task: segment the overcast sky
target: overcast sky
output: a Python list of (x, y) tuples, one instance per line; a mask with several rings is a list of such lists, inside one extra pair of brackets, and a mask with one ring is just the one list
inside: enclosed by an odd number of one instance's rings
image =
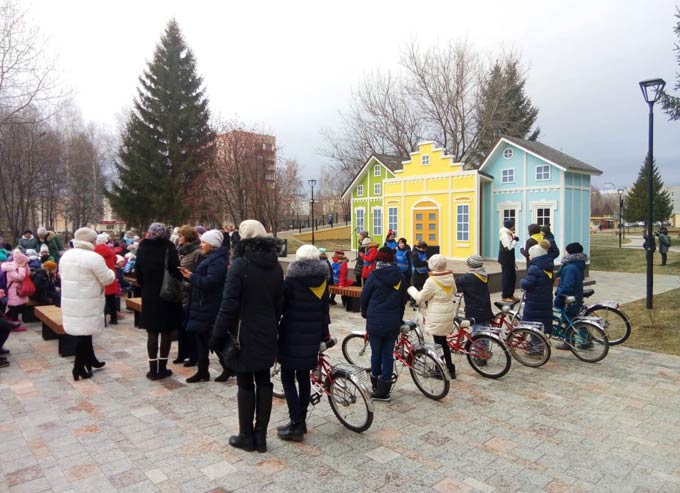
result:
[[(509, 48), (519, 52), (528, 68), (527, 92), (540, 111), (541, 141), (603, 170), (603, 175), (593, 181), (597, 186), (611, 181), (616, 187), (632, 184), (647, 151), (647, 110), (637, 82), (661, 76), (671, 92), (680, 68), (675, 61), (674, 42), (675, 6), (680, 0), (496, 1), (459, 2), (346, 0), (341, 2), (301, 1), (174, 1), (32, 0), (30, 15), (58, 56), (58, 64), (63, 78), (74, 90), (84, 118), (116, 128), (116, 115), (132, 103), (140, 76), (170, 18), (176, 19), (197, 59), (199, 73), (203, 75), (212, 113), (259, 125), (276, 135), (285, 157), (299, 160), (306, 178), (317, 177), (320, 169), (329, 164), (317, 151), (324, 145), (320, 129), (338, 126), (338, 112), (347, 108), (351, 90), (369, 70), (395, 68), (403, 45), (414, 39), (424, 46), (465, 39), (489, 57)], [(655, 156), (666, 184), (680, 184), (680, 122), (670, 122), (657, 107), (655, 122)]]

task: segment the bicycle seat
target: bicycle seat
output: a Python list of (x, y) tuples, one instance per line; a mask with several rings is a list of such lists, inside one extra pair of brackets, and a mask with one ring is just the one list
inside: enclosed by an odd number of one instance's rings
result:
[(594, 289), (584, 289), (583, 292), (583, 297), (586, 298), (587, 298), (593, 295), (594, 293)]
[(415, 329), (416, 325), (415, 321), (407, 320), (403, 320), (401, 325), (400, 330), (402, 334), (406, 334)]
[(330, 338), (326, 340), (321, 342), (319, 348), (319, 352), (321, 353), (328, 349), (332, 348), (336, 343), (338, 341), (334, 338)]
[(503, 310), (504, 306), (505, 308), (506, 306), (511, 308), (514, 307), (517, 302), (511, 302), (498, 301), (494, 302), (494, 304), (498, 309)]

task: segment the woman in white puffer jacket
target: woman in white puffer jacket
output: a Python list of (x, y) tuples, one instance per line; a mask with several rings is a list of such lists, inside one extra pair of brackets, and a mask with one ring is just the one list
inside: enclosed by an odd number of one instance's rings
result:
[(105, 327), (104, 307), (105, 303), (104, 287), (115, 281), (115, 273), (107, 267), (103, 257), (94, 251), (94, 244), (98, 234), (90, 228), (81, 228), (75, 232), (73, 248), (65, 252), (60, 261), (59, 268), (61, 279), (61, 305), (64, 330), (67, 334), (77, 337), (73, 373), (74, 380), (92, 377), (91, 367), (100, 368), (106, 363), (97, 361), (92, 344), (92, 335)]
[(442, 346), (444, 357), (451, 379), (456, 379), (455, 367), (451, 358), (451, 353), (445, 338), (452, 333), (454, 326), (455, 306), (453, 302), (456, 291), (453, 273), (447, 269), (446, 258), (436, 253), (427, 261), (430, 271), (421, 291), (412, 286), (408, 288), (408, 294), (420, 305), (427, 303), (426, 313), (424, 316), (426, 332), (433, 336), (434, 342)]

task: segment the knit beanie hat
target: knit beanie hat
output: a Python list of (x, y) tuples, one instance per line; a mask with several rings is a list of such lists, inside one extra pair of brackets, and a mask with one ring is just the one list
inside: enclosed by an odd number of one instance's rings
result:
[(199, 235), (201, 235), (207, 231), (206, 228), (201, 225), (196, 226), (196, 228)]
[(428, 246), (426, 242), (423, 240), (419, 240), (416, 246), (420, 248), (426, 248)]
[(164, 225), (156, 222), (151, 224), (148, 229), (147, 234), (147, 238), (152, 239), (161, 238), (165, 238), (166, 234), (166, 229)]
[(97, 234), (94, 230), (84, 227), (77, 230), (74, 235), (74, 239), (77, 241), (93, 243), (97, 240)]
[(337, 257), (344, 257), (345, 253), (345, 252), (340, 250), (336, 250), (334, 253), (334, 256)]
[(394, 262), (394, 253), (392, 249), (388, 247), (383, 247), (378, 250), (378, 253), (376, 259), (377, 262), (390, 263)]
[(27, 264), (29, 260), (27, 256), (19, 251), (15, 251), (14, 253), (13, 251), (13, 262), (17, 265), (22, 266)]
[(314, 246), (315, 245), (306, 244), (299, 247), (296, 252), (296, 260), (310, 260), (314, 259), (319, 260), (319, 249)]
[(223, 239), (223, 233), (216, 229), (212, 229), (202, 234), (200, 238), (201, 241), (209, 244), (217, 248), (221, 246)]
[(513, 219), (507, 219), (503, 221), (503, 226), (508, 229), (512, 229), (513, 228), (515, 224)]
[(102, 245), (107, 243), (108, 242), (108, 238), (107, 235), (106, 235), (102, 233), (102, 234), (97, 235), (95, 243), (97, 245)]
[(40, 247), (40, 253), (47, 252), (49, 253), (49, 248), (47, 244), (42, 244)]
[(447, 266), (447, 262), (445, 257), (439, 254), (435, 254), (428, 260), (428, 264), (429, 268), (433, 271), (440, 272), (445, 270)]
[(120, 255), (116, 255), (116, 261), (115, 265), (117, 265), (125, 262), (125, 259)]
[(250, 219), (249, 220), (245, 220), (240, 223), (239, 228), (240, 238), (245, 239), (259, 237), (264, 237), (267, 235), (266, 231), (264, 227), (259, 221)]
[(568, 254), (584, 253), (583, 252), (583, 247), (580, 243), (576, 242), (567, 245), (565, 248)]
[(537, 245), (533, 245), (529, 250), (530, 260), (547, 254), (548, 250), (550, 247), (550, 243), (546, 240), (541, 240)]
[(57, 267), (58, 267), (56, 262), (49, 260), (47, 261), (46, 261), (42, 264), (43, 268), (49, 272), (53, 272), (56, 271)]
[(466, 263), (470, 268), (474, 269), (478, 269), (483, 267), (484, 265), (484, 260), (481, 256), (477, 255), (471, 255), (466, 259)]
[(537, 224), (530, 224), (528, 227), (528, 233), (531, 235), (540, 233), (541, 229), (539, 225)]
[(36, 258), (38, 257), (38, 253), (33, 249), (27, 249), (25, 253), (29, 258)]
[(372, 242), (371, 238), (367, 237), (362, 240), (361, 245), (365, 247), (371, 244)]
[(39, 227), (37, 231), (38, 236), (46, 236), (47, 234), (47, 230), (43, 227)]

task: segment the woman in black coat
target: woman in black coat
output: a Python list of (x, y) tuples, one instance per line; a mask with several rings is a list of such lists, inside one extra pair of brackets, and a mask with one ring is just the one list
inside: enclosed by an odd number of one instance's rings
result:
[[(146, 376), (151, 380), (155, 380), (169, 377), (173, 372), (166, 367), (172, 339), (172, 332), (179, 329), (182, 321), (182, 311), (181, 302), (174, 303), (166, 302), (160, 298), (160, 294), (165, 267), (165, 259), (167, 253), (167, 265), (169, 274), (181, 281), (181, 276), (178, 270), (179, 262), (177, 251), (174, 245), (166, 237), (165, 227), (159, 223), (153, 223), (149, 228), (146, 239), (141, 242), (137, 251), (135, 270), (137, 280), (141, 289), (142, 306), (141, 317), (142, 327), (148, 331), (147, 346), (149, 362), (149, 371)], [(159, 334), (160, 336), (160, 356), (159, 353)]]
[(283, 272), (277, 257), (278, 248), (275, 239), (266, 237), (266, 232), (262, 224), (254, 220), (242, 221), (239, 229), (241, 238), (233, 252), (233, 260), (228, 271), (220, 309), (213, 329), (213, 338), (210, 345), (214, 351), (221, 351), (226, 343), (228, 334), (239, 341), (240, 352), (226, 361), (227, 366), (236, 373), (238, 389), (239, 434), (230, 438), (229, 445), (248, 451), (266, 452), (266, 432), (271, 412), (273, 387), (270, 378), (270, 370), (277, 352), (277, 329), (283, 306)]
[[(191, 286), (188, 304), (185, 330), (194, 337), (197, 350), (197, 358), (198, 370), (196, 374), (186, 379), (187, 384), (210, 380), (209, 365), (209, 340), (214, 323), (221, 304), (227, 270), (228, 258), (228, 249), (221, 246), (223, 239), (223, 234), (218, 230), (214, 229), (206, 232), (201, 236), (200, 249), (203, 254), (193, 272), (187, 268), (180, 266), (180, 271), (183, 277), (188, 280)], [(224, 370), (218, 381), (226, 381), (231, 374)]]
[[(303, 245), (296, 251), (296, 261), (289, 265), (284, 283), (284, 302), (283, 315), (279, 326), (278, 361), (281, 366), (281, 378), (289, 411), (290, 422), (286, 425), (278, 428), (278, 435), (282, 440), (302, 441), (306, 432), (306, 416), (311, 394), (310, 373), (317, 365), (320, 342), (329, 338), (328, 326), (330, 322), (327, 273), (326, 262), (319, 259), (319, 249), (312, 245)], [(299, 391), (296, 387), (296, 379), (298, 383)]]

